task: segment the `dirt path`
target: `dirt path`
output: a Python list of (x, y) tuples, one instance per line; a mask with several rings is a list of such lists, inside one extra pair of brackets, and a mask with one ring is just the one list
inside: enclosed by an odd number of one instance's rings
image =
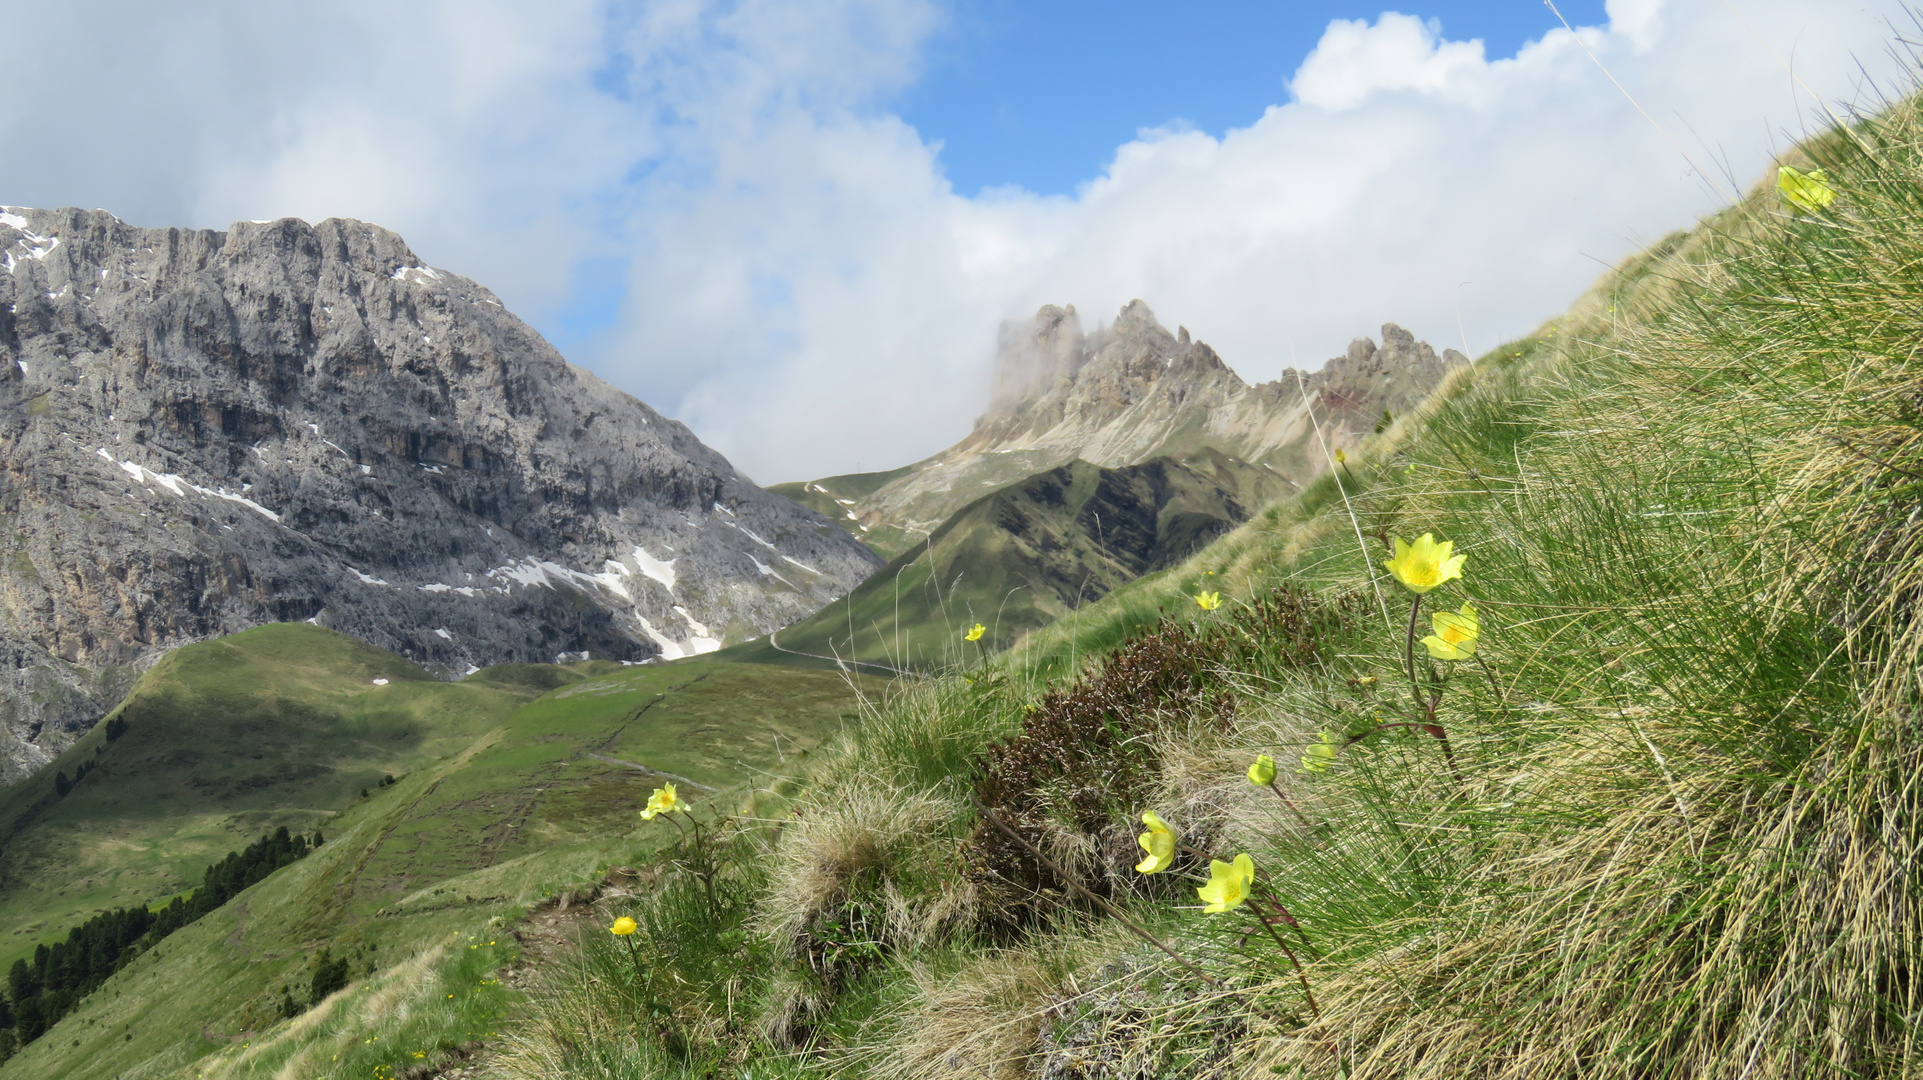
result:
[[(610, 870), (601, 882), (577, 887), (545, 900), (511, 928), (520, 956), (497, 973), (503, 982), (517, 991), (527, 992), (537, 984), (542, 968), (573, 949), (584, 930), (603, 928), (610, 920), (607, 906), (635, 895), (642, 883), (643, 872), (618, 867)], [(499, 1076), (493, 1071), (494, 1055), (491, 1047), (479, 1045), (455, 1050), (451, 1060), (407, 1072), (401, 1080), (479, 1080)]]

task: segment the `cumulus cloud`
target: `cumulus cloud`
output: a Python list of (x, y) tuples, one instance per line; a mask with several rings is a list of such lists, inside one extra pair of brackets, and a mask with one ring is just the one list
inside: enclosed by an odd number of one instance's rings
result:
[[(1856, 94), (1857, 61), (1897, 83), (1884, 0), (1845, 10), (1818, 0), (1743, 0), (1731, 8), (1701, 0), (1609, 0), (1607, 26), (1554, 31), (1505, 58), (1412, 14), (1333, 22), (1308, 58), (1277, 58), (1277, 100), (1237, 131), (1145, 130), (1071, 197), (1041, 197), (1012, 188), (962, 198), (944, 181), (938, 148), (886, 110), (888, 97), (917, 78), (921, 47), (944, 16), (936, 0), (562, 0), (534, 7), (490, 0), (328, 4), (223, 0), (164, 6), (117, 0), (52, 5), (0, 0), (14, 48), (0, 75), (0, 202), (104, 206), (137, 223), (220, 227), (238, 218), (355, 216), (396, 228), (426, 260), (483, 280), (538, 326), (569, 306), (585, 268), (620, 279), (590, 283), (624, 298), (612, 324), (570, 356), (682, 420), (763, 482), (899, 464), (955, 441), (983, 405), (996, 324), (1046, 302), (1073, 302), (1092, 320), (1138, 296), (1214, 345), (1250, 380), (1327, 357), (1391, 320), (1437, 343), (1482, 350), (1554, 314), (1617, 257), (1708, 210), (1754, 176), (1815, 114), (1759, 37), (1815, 92), (1835, 100)], [(1598, 67), (1598, 60), (1638, 99), (1639, 111)]]
[[(1290, 97), (1222, 137), (1190, 130), (1146, 130), (1071, 198), (1040, 198), (1014, 189), (962, 199), (940, 181), (937, 155), (890, 117), (793, 113), (762, 131), (672, 223), (683, 234), (647, 261), (647, 305), (605, 360), (700, 354), (709, 364), (678, 397), (683, 417), (771, 479), (907, 461), (958, 438), (985, 399), (985, 361), (995, 321), (1048, 302), (1075, 302), (1086, 318), (1104, 317), (1135, 296), (1209, 341), (1250, 380), (1273, 378), (1284, 365), (1312, 366), (1393, 320), (1440, 344), (1482, 351), (1553, 316), (1616, 259), (1720, 204), (1801, 131), (1817, 108), (1756, 38), (1795, 59), (1800, 80), (1829, 99), (1853, 96), (1859, 63), (1895, 78), (1887, 27), (1869, 12), (1798, 0), (1741, 5), (1745, 25), (1720, 4), (1611, 0), (1608, 26), (1555, 30), (1511, 57), (1489, 59), (1480, 42), (1449, 41), (1438, 24), (1402, 14), (1333, 22), (1289, 82)], [(719, 345), (716, 323), (740, 327)]]

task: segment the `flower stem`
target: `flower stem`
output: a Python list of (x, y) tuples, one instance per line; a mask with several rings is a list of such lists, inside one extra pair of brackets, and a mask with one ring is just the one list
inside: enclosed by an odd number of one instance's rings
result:
[(1435, 703), (1439, 700), (1439, 696), (1425, 704), (1425, 719), (1420, 721), (1408, 721), (1379, 724), (1365, 732), (1350, 737), (1344, 745), (1352, 745), (1383, 731), (1398, 728), (1419, 728), (1439, 741), (1449, 768), (1459, 787), (1465, 782), (1456, 761), (1446, 731), (1442, 725), (1433, 722)]
[[(1285, 940), (1276, 930), (1267, 918), (1258, 915), (1257, 920), (1282, 950), (1290, 962), (1297, 976), (1314, 1019), (1320, 1020), (1320, 1010), (1315, 1000), (1304, 970), (1298, 958)], [(1273, 894), (1263, 887), (1263, 894), (1287, 916), (1286, 908), (1273, 899)], [(1301, 930), (1298, 924), (1296, 928), (1299, 934)], [(1294, 918), (1289, 917), (1292, 924)]]
[(1422, 695), (1414, 664), (1413, 649), (1416, 640), (1417, 620), (1422, 598), (1419, 593), (1413, 600), (1407, 627), (1405, 646), (1405, 671), (1409, 679), (1417, 708), (1422, 709)]
[(1494, 670), (1479, 654), (1474, 657), (1478, 666), (1487, 677), (1498, 702), (1506, 717), (1508, 710), (1505, 696), (1498, 681)]
[(627, 947), (637, 979), (645, 982), (645, 976), (637, 950), (630, 934), (622, 938)]
[(1464, 786), (1464, 778), (1458, 766), (1445, 728), (1434, 721), (1442, 690), (1437, 689), (1427, 703), (1426, 718), (1428, 722), (1423, 725), (1425, 731), (1439, 741), (1446, 761), (1459, 790)]
[(1307, 829), (1313, 830), (1314, 825), (1289, 797), (1280, 788), (1272, 777), (1268, 785), (1304, 826)]
[(1313, 958), (1319, 958), (1317, 951), (1305, 931), (1272, 889), (1262, 883), (1254, 883), (1254, 889), (1260, 893), (1265, 901), (1276, 909), (1284, 920), (1294, 929)]

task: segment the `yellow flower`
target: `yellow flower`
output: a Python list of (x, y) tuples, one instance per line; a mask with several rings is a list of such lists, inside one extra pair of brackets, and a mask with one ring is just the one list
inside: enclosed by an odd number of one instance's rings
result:
[(640, 812), (640, 817), (644, 820), (651, 820), (660, 814), (687, 810), (686, 805), (679, 800), (674, 785), (669, 783), (651, 793), (646, 809)]
[(1464, 660), (1474, 655), (1479, 637), (1479, 621), (1472, 603), (1464, 602), (1459, 613), (1439, 612), (1432, 615), (1432, 623), (1435, 633), (1420, 640), (1432, 658), (1444, 660)]
[(1209, 883), (1197, 889), (1199, 898), (1206, 902), (1205, 913), (1222, 913), (1243, 904), (1249, 894), (1254, 876), (1253, 861), (1247, 853), (1241, 853), (1230, 864), (1211, 859), (1210, 867), (1211, 877)]
[(634, 934), (638, 929), (638, 923), (630, 917), (624, 916), (617, 919), (610, 928), (610, 932), (617, 936), (626, 936)]
[(1276, 774), (1275, 764), (1271, 755), (1265, 754), (1259, 754), (1247, 771), (1247, 776), (1251, 783), (1257, 786), (1266, 786), (1273, 782)]
[(986, 627), (982, 624), (976, 623), (964, 633), (964, 637), (967, 642), (975, 642), (980, 640), (984, 634)]
[(1327, 731), (1320, 733), (1318, 741), (1308, 745), (1302, 758), (1302, 764), (1304, 772), (1324, 772), (1328, 770), (1341, 746), (1341, 741)]
[(1826, 175), (1822, 169), (1816, 169), (1806, 173), (1789, 166), (1780, 166), (1778, 178), (1778, 188), (1785, 200), (1800, 210), (1813, 213), (1828, 208), (1836, 198), (1836, 192), (1828, 184)]
[(1452, 555), (1453, 541), (1436, 542), (1432, 534), (1424, 533), (1413, 545), (1398, 537), (1394, 539), (1394, 557), (1383, 564), (1398, 581), (1417, 594), (1424, 594), (1449, 580), (1459, 577), (1467, 555)]
[(1173, 862), (1176, 848), (1176, 834), (1154, 812), (1144, 812), (1141, 821), (1149, 830), (1139, 835), (1138, 843), (1148, 854), (1135, 868), (1138, 872), (1148, 874), (1158, 873), (1167, 869)]
[(1212, 611), (1218, 609), (1221, 604), (1221, 597), (1219, 592), (1203, 591), (1194, 598), (1199, 607), (1206, 611)]
[(1339, 464), (1346, 462), (1346, 454), (1344, 450), (1338, 447), (1334, 452), (1334, 459)]

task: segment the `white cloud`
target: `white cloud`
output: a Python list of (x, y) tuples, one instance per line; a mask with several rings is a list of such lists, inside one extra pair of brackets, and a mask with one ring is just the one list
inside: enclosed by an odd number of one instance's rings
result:
[(1440, 23), (1395, 13), (1384, 13), (1372, 27), (1366, 20), (1333, 20), (1316, 49), (1301, 66), (1290, 85), (1299, 102), (1333, 112), (1357, 107), (1377, 91), (1410, 90), (1443, 93), (1487, 66), (1481, 41), (1453, 42), (1439, 40)]
[[(620, 322), (573, 357), (672, 414), (764, 482), (903, 463), (958, 439), (982, 404), (995, 323), (1045, 302), (1072, 302), (1093, 319), (1138, 296), (1214, 345), (1249, 379), (1271, 378), (1287, 362), (1314, 363), (1390, 319), (1437, 343), (1485, 348), (1552, 315), (1619, 256), (1710, 209), (1728, 191), (1722, 168), (1746, 184), (1814, 113), (1750, 28), (1822, 95), (1849, 97), (1858, 60), (1891, 75), (1885, 0), (1845, 10), (1819, 0), (1740, 0), (1745, 27), (1719, 2), (1608, 0), (1609, 26), (1555, 32), (1503, 59), (1412, 15), (1334, 22), (1288, 83), (1294, 95), (1220, 137), (1188, 130), (1145, 131), (1072, 197), (1040, 197), (1013, 189), (961, 198), (943, 180), (937, 151), (881, 105), (917, 75), (920, 46), (942, 17), (935, 0), (559, 0), (536, 7), (497, 0), (341, 1), (319, 19), (306, 4), (233, 0), (162, 6), (118, 0), (53, 5), (0, 0), (13, 49), (0, 78), (0, 203), (104, 205), (136, 223), (210, 226), (281, 215), (365, 217), (400, 231), (426, 260), (481, 279), (536, 322), (566, 305), (573, 269), (585, 258), (629, 259)], [(1596, 66), (1592, 53), (1712, 176), (1703, 179)]]
[[(1815, 103), (1791, 93), (1791, 79), (1722, 5), (1615, 0), (1610, 26), (1553, 31), (1509, 58), (1487, 59), (1479, 42), (1448, 42), (1435, 24), (1390, 13), (1371, 23), (1336, 21), (1293, 78), (1294, 98), (1220, 138), (1193, 131), (1149, 131), (1118, 150), (1110, 167), (1068, 200), (1003, 190), (971, 201), (949, 191), (928, 148), (892, 120), (846, 113), (791, 113), (735, 148), (723, 170), (672, 219), (679, 240), (649, 254), (645, 302), (608, 360), (701, 356), (709, 363), (679, 400), (682, 417), (768, 480), (901, 463), (958, 439), (985, 398), (984, 364), (997, 320), (1048, 302), (1073, 302), (1092, 320), (1142, 296), (1171, 324), (1185, 323), (1251, 380), (1272, 378), (1288, 363), (1313, 365), (1391, 320), (1439, 344), (1483, 350), (1554, 315), (1620, 256), (1711, 209), (1732, 190), (1723, 169), (1744, 185), (1802, 128)], [(1868, 14), (1804, 0), (1743, 4), (1750, 27), (1786, 57), (1793, 43), (1802, 81), (1831, 98), (1851, 95), (1857, 59), (1888, 73), (1887, 29)], [(1669, 132), (1665, 136), (1609, 81), (1600, 61)], [(1696, 176), (1671, 139), (1712, 174)], [(724, 346), (712, 332), (717, 324), (733, 328)]]

